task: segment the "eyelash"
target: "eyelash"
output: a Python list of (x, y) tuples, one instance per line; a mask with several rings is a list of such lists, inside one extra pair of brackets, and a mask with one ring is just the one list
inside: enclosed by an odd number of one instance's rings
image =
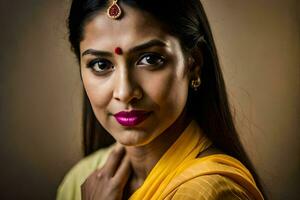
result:
[[(164, 64), (166, 60), (165, 57), (157, 53), (149, 52), (148, 53), (144, 53), (141, 55), (136, 63), (137, 66), (140, 66), (144, 67), (149, 66), (151, 70), (153, 67), (154, 69), (159, 67), (163, 65)], [(102, 75), (103, 74), (105, 74), (113, 70), (114, 69), (114, 65), (109, 61), (110, 60), (97, 58), (91, 61), (87, 64), (87, 67), (92, 69), (95, 72)], [(102, 62), (101, 64), (108, 64), (110, 69), (110, 70), (101, 69), (103, 70), (101, 72), (100, 70), (99, 63)], [(144, 62), (149, 62), (149, 60), (147, 61), (148, 60), (142, 61), (145, 59), (150, 58), (151, 55), (152, 59), (154, 58), (156, 63), (143, 64), (139, 64), (143, 61)], [(95, 65), (97, 64), (99, 65), (97, 65), (99, 69), (97, 70), (95, 69)], [(106, 65), (105, 68), (107, 67)]]
[[(109, 71), (107, 71), (104, 69), (101, 70), (103, 71), (100, 71), (101, 69), (99, 66), (100, 61), (101, 62), (103, 63), (101, 64), (108, 64), (111, 70), (110, 71), (113, 70), (114, 69), (114, 65), (108, 60), (104, 59), (100, 59), (99, 58), (95, 59), (91, 61), (87, 64), (87, 67), (90, 68), (97, 73), (101, 74), (105, 74), (109, 72)], [(96, 64), (98, 64), (98, 65), (97, 65), (100, 70), (96, 70), (95, 67)]]
[[(164, 64), (166, 60), (165, 57), (157, 53), (149, 52), (150, 53), (145, 53), (141, 55), (136, 64), (137, 65), (141, 65), (145, 66), (147, 65), (149, 66), (158, 67)], [(157, 62), (153, 64), (149, 63), (150, 64), (138, 64), (143, 60), (148, 57), (149, 59), (149, 56), (152, 56), (153, 59), (153, 56), (156, 60), (157, 61), (158, 59), (158, 62)]]

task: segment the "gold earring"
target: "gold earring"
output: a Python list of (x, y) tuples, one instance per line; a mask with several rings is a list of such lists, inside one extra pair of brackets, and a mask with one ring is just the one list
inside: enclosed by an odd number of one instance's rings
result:
[(199, 85), (200, 87), (201, 82), (200, 78), (198, 75), (197, 79), (192, 80), (191, 85), (195, 92), (196, 90), (197, 92)]

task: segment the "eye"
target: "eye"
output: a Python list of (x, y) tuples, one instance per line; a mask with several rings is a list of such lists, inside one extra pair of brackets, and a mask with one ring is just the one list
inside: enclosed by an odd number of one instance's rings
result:
[(143, 55), (142, 55), (138, 62), (137, 61), (137, 65), (162, 65), (164, 63), (165, 59), (164, 57), (159, 54), (155, 53), (147, 53)]
[(113, 70), (114, 66), (113, 65), (109, 60), (103, 59), (95, 59), (88, 63), (87, 67), (92, 69), (94, 71), (98, 73), (103, 73), (108, 72), (112, 70)]

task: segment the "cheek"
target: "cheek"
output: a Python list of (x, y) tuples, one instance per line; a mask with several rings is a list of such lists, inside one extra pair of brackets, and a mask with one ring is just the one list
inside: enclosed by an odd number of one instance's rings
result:
[[(106, 82), (110, 80), (102, 80), (98, 78), (94, 75), (87, 71), (83, 71), (82, 74), (82, 79), (84, 86), (86, 92), (94, 111), (101, 109), (105, 109), (108, 104), (109, 104), (111, 95), (111, 90), (109, 86), (111, 86)], [(97, 114), (98, 116), (98, 112), (94, 112)]]
[(158, 105), (160, 110), (168, 110), (169, 113), (174, 112), (180, 112), (185, 105), (188, 93), (188, 80), (186, 75), (184, 75), (183, 70), (174, 70), (171, 68), (162, 73), (154, 74), (150, 77), (147, 78), (147, 85), (144, 89), (146, 90), (149, 97), (153, 101)]

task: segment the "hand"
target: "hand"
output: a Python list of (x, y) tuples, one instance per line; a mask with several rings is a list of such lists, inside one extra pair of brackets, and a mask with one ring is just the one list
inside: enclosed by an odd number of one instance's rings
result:
[(123, 195), (123, 191), (126, 184), (128, 180), (130, 173), (130, 163), (128, 158), (125, 154), (125, 148), (118, 144), (114, 150), (110, 154), (105, 164), (102, 168), (97, 170), (91, 174), (81, 186), (81, 190), (82, 200), (121, 200)]

